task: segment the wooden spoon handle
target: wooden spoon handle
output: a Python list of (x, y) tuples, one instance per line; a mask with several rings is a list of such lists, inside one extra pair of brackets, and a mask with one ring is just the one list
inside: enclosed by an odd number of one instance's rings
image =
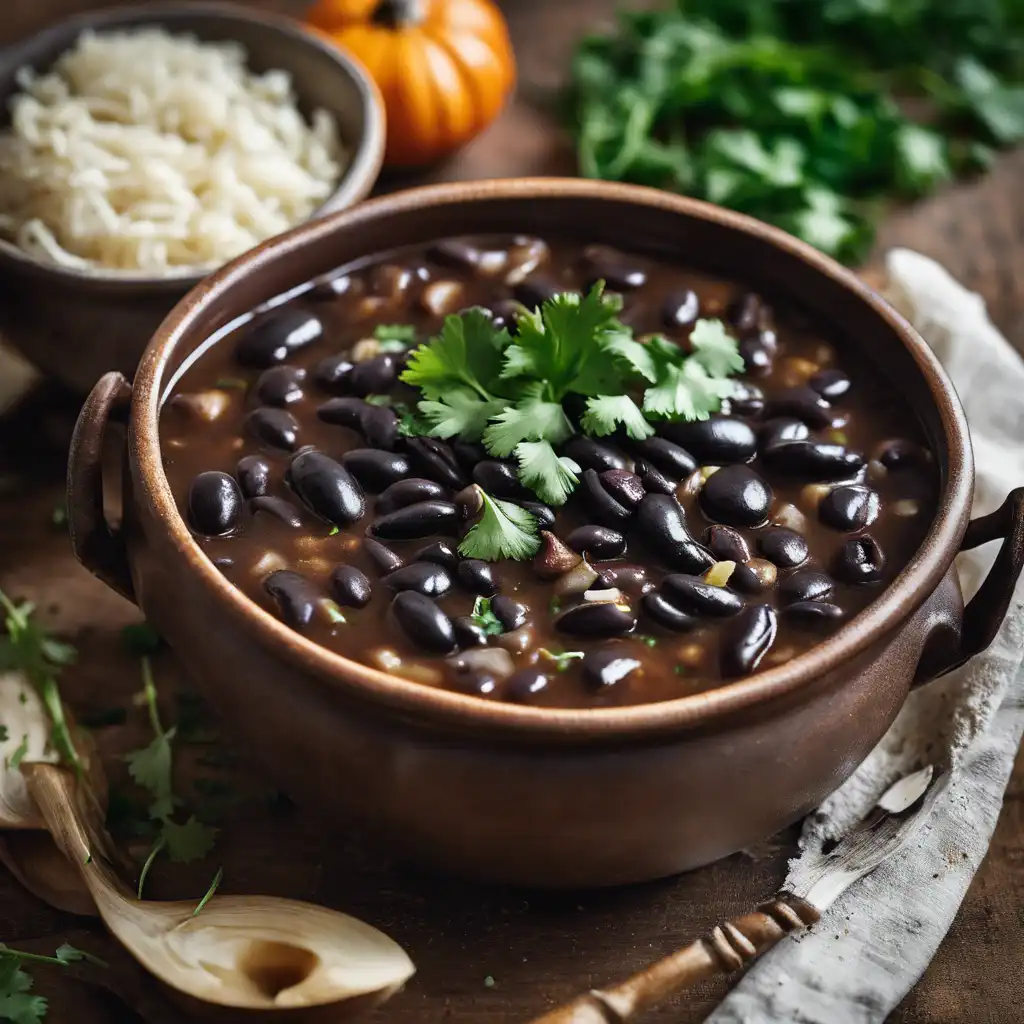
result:
[(776, 898), (761, 905), (754, 911), (718, 925), (709, 934), (612, 987), (594, 990), (534, 1020), (531, 1024), (626, 1024), (648, 1009), (705, 978), (718, 973), (727, 974), (736, 971), (773, 946), (786, 935), (810, 926), (819, 919), (820, 914), (813, 906), (792, 894), (780, 893)]

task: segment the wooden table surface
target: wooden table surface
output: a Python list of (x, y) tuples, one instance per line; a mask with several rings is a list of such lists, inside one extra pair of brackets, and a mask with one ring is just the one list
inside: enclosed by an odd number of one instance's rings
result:
[[(224, 752), (224, 744), (189, 744), (179, 757), (182, 778), (212, 777), (230, 782), (217, 848), (206, 862), (179, 868), (160, 863), (151, 876), (149, 895), (193, 897), (202, 893), (218, 864), (225, 865), (224, 892), (262, 891), (311, 899), (353, 913), (383, 928), (409, 950), (419, 970), (406, 992), (371, 1018), (377, 1024), (405, 1021), (486, 1024), (522, 1021), (589, 986), (621, 976), (672, 950), (724, 917), (749, 907), (781, 883), (793, 836), (676, 879), (612, 892), (548, 895), (476, 887), (409, 870), (363, 850), (340, 824), (312, 820), (272, 799), (243, 750)], [(51, 524), (51, 511), (61, 495), (61, 468), (75, 404), (63, 396), (42, 392), (0, 429), (0, 588), (37, 602), (45, 621), (80, 648), (80, 660), (64, 677), (65, 694), (77, 710), (127, 706), (129, 724), (97, 731), (116, 786), (124, 781), (118, 755), (146, 740), (142, 717), (131, 701), (139, 688), (138, 665), (120, 646), (118, 631), (138, 614), (74, 563), (66, 535)], [(1020, 968), (1024, 960), (1024, 763), (1020, 758), (991, 848), (952, 929), (927, 972), (890, 1019), (901, 1024), (1011, 1024), (1024, 1018)], [(934, 256), (984, 296), (998, 325), (1024, 350), (1024, 208), (1020, 202), (1024, 154), (1005, 155), (990, 174), (889, 218), (879, 246), (908, 245)], [(574, 37), (606, 20), (614, 0), (507, 0), (506, 7), (520, 64), (520, 97), (494, 128), (431, 178), (570, 173), (573, 165), (564, 141), (535, 101), (557, 85)], [(86, 1024), (113, 1020), (183, 1021), (93, 923), (52, 911), (0, 873), (0, 939), (11, 945), (47, 952), (66, 939), (112, 959), (109, 972), (34, 970), (38, 989), (51, 997), (50, 1024)], [(0, 45), (72, 12), (103, 5), (92, 0), (1, 0)], [(699, 1022), (726, 991), (725, 983), (709, 983), (651, 1016), (652, 1021)], [(155, 661), (166, 716), (172, 720), (184, 705), (174, 702), (174, 688), (183, 686), (169, 653)], [(304, 5), (296, 0), (262, 0), (259, 6), (297, 13)]]

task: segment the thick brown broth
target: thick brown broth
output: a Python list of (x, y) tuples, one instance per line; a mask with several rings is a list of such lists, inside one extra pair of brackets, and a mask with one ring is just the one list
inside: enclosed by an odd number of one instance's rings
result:
[[(623, 318), (639, 336), (657, 331), (685, 345), (692, 323), (670, 326), (667, 307), (689, 309), (680, 316), (721, 317), (740, 340), (754, 396), (739, 397), (713, 421), (733, 416), (761, 433), (754, 458), (736, 458), (769, 483), (773, 493), (766, 524), (736, 527), (754, 558), (727, 580), (728, 613), (743, 603), (745, 611), (716, 618), (691, 612), (682, 633), (663, 627), (642, 590), (654, 588), (679, 605), (678, 594), (661, 586), (670, 571), (633, 528), (624, 530), (628, 545), (624, 557), (593, 562), (598, 571), (628, 565), (644, 567), (646, 582), (619, 583), (623, 603), (639, 621), (631, 634), (614, 638), (570, 636), (556, 628), (556, 611), (569, 609), (580, 597), (555, 598), (552, 581), (540, 579), (529, 562), (497, 562), (500, 593), (526, 606), (526, 626), (487, 639), (487, 647), (510, 651), (494, 672), (465, 667), (458, 652), (447, 658), (415, 646), (389, 612), (395, 593), (363, 546), (363, 535), (376, 518), (376, 494), (366, 494), (366, 515), (338, 531), (303, 505), (284, 478), (293, 452), (310, 445), (335, 459), (368, 443), (359, 431), (318, 419), (317, 410), (334, 395), (350, 393), (350, 379), (333, 390), (317, 384), (315, 368), (327, 357), (351, 351), (380, 324), (415, 324), (420, 342), (439, 330), (444, 315), (477, 304), (502, 312), (513, 297), (533, 305), (545, 290), (584, 289), (595, 273), (580, 244), (490, 237), (469, 240), (473, 253), (504, 253), (461, 265), (457, 247), (442, 253), (430, 246), (393, 254), (336, 272), (278, 309), (263, 313), (208, 349), (178, 381), (160, 419), (165, 469), (180, 512), (189, 521), (189, 491), (198, 474), (215, 469), (236, 477), (240, 458), (259, 454), (271, 468), (266, 495), (289, 503), (278, 507), (293, 525), (245, 500), (225, 536), (196, 535), (197, 542), (228, 579), (273, 615), (289, 618), (264, 584), (278, 570), (297, 571), (324, 600), (333, 596), (331, 576), (342, 563), (366, 575), (373, 593), (365, 607), (341, 607), (321, 600), (302, 633), (336, 652), (429, 685), (447, 686), (481, 696), (558, 707), (608, 706), (667, 700), (716, 687), (727, 677), (785, 662), (812, 646), (872, 601), (909, 560), (933, 518), (938, 480), (918, 424), (894, 392), (838, 339), (824, 334), (794, 309), (771, 309), (737, 285), (638, 256), (597, 253), (609, 288), (624, 294)], [(284, 439), (292, 452), (256, 440), (249, 414), (262, 405), (255, 386), (262, 369), (240, 365), (235, 352), (240, 341), (283, 310), (308, 311), (320, 319), (323, 334), (288, 357), (285, 364), (307, 372), (289, 386), (264, 377), (264, 396), (295, 417), (295, 436)], [(810, 420), (809, 441), (840, 445), (864, 456), (864, 466), (828, 481), (782, 471), (766, 454), (765, 423), (784, 396), (812, 381), (819, 392), (828, 390), (830, 371), (834, 391), (849, 377), (849, 391), (795, 417)], [(878, 495), (877, 517), (865, 528), (852, 521), (842, 530), (821, 521), (820, 501), (843, 504), (827, 492), (852, 481)], [(697, 494), (704, 482), (698, 469), (677, 490), (690, 532), (721, 561), (731, 558), (729, 531), (705, 532), (713, 525)], [(758, 632), (754, 605), (773, 608), (778, 632), (761, 657), (739, 658), (742, 629)], [(843, 566), (844, 545), (867, 535), (884, 551), (884, 566), (876, 573)], [(579, 524), (596, 522), (580, 490), (558, 514), (552, 531), (563, 540)], [(451, 618), (471, 614), (476, 596), (451, 571), (453, 586), (436, 601)], [(384, 543), (404, 559), (441, 537)], [(533, 258), (540, 264), (517, 285), (505, 283), (510, 270)], [(600, 439), (630, 464), (638, 451), (623, 439)], [(809, 555), (796, 566), (800, 544), (772, 526), (792, 526), (806, 539)], [(414, 403), (414, 392), (400, 383), (388, 389), (393, 403)], [(585, 659), (563, 659), (561, 668), (543, 652), (583, 651)], [(423, 463), (412, 457), (409, 476), (425, 476)], [(874, 499), (861, 489), (857, 498), (875, 513)], [(874, 581), (851, 583), (858, 572)], [(375, 348), (365, 341), (356, 356)]]

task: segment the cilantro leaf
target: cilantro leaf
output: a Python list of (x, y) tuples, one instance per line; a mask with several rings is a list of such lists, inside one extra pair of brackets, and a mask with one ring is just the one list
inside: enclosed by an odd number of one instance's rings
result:
[(745, 362), (739, 352), (736, 339), (727, 334), (721, 321), (700, 319), (695, 323), (690, 336), (690, 343), (693, 350), (693, 357), (712, 377), (725, 377), (743, 370)]
[(491, 599), (479, 595), (475, 600), (471, 616), (472, 621), (487, 635), (498, 635), (505, 632), (504, 626), (491, 609)]
[(10, 1021), (14, 1024), (42, 1024), (47, 1012), (48, 1003), (45, 997), (29, 994), (33, 984), (31, 976), (19, 966), (17, 961), (4, 957), (0, 962), (0, 1020)]
[(223, 878), (223, 868), (219, 867), (211, 883), (206, 892), (200, 900), (193, 912), (192, 916), (194, 917), (198, 915), (217, 891)]
[(150, 810), (150, 816), (157, 819), (168, 817), (173, 813), (177, 800), (173, 793), (171, 783), (172, 755), (171, 743), (174, 733), (173, 728), (170, 732), (158, 735), (145, 747), (128, 753), (125, 757), (130, 775), (137, 784), (148, 791), (152, 799)]
[(514, 406), (508, 408), (494, 416), (494, 421), (483, 433), (484, 444), (492, 455), (507, 458), (521, 441), (542, 440), (555, 444), (561, 443), (573, 434), (573, 428), (560, 402), (542, 400), (540, 396), (545, 386), (538, 382), (527, 390), (526, 396)]
[(563, 505), (578, 483), (577, 474), (581, 469), (574, 461), (566, 457), (559, 457), (549, 441), (523, 442), (517, 445), (514, 452), (519, 465), (519, 475), (523, 484), (531, 489), (547, 504), (558, 506)]
[(502, 361), (502, 354), (510, 341), (507, 330), (495, 328), (489, 313), (477, 307), (446, 317), (441, 333), (427, 345), (421, 345), (414, 349), (401, 379), (405, 383), (421, 388), (428, 399), (437, 401), (453, 387), (468, 387), (486, 402), (495, 399), (482, 382), (496, 378)]
[(165, 839), (168, 853), (172, 861), (186, 863), (205, 857), (214, 847), (217, 830), (200, 822), (193, 814), (181, 825), (169, 819), (162, 824), (161, 835)]
[(28, 751), (28, 734), (23, 734), (20, 744), (13, 752), (10, 756), (7, 763), (11, 770), (15, 771), (19, 769), (20, 765)]
[(586, 653), (582, 651), (574, 651), (560, 652), (552, 651), (546, 648), (541, 648), (537, 651), (539, 655), (552, 662), (558, 671), (566, 671), (570, 666), (573, 661), (583, 659)]
[(393, 341), (408, 344), (414, 343), (416, 339), (416, 329), (413, 325), (405, 324), (378, 324), (373, 330), (373, 337), (381, 341)]
[(533, 555), (539, 547), (536, 521), (532, 514), (518, 505), (492, 497), (480, 489), (483, 506), (481, 518), (466, 534), (459, 545), (459, 551), (464, 557), (495, 561), (505, 558), (522, 560)]
[(445, 438), (459, 436), (467, 440), (476, 441), (483, 436), (489, 419), (506, 408), (506, 402), (499, 400), (484, 400), (469, 388), (454, 387), (436, 400), (423, 400), (418, 403), (419, 412), (430, 427), (428, 435)]
[(679, 418), (687, 420), (704, 420), (720, 408), (721, 399), (732, 393), (732, 381), (712, 378), (700, 363), (691, 358), (681, 366), (671, 365), (666, 367), (663, 379), (656, 385), (644, 391), (643, 411), (668, 418)]
[(632, 398), (626, 395), (590, 397), (581, 424), (587, 432), (595, 436), (603, 436), (613, 433), (621, 424), (631, 438), (642, 440), (655, 434), (654, 428), (648, 423)]

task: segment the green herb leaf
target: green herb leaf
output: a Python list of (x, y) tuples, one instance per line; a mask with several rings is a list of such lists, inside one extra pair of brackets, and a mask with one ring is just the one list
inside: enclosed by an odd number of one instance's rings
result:
[(491, 599), (479, 595), (475, 600), (473, 610), (470, 617), (477, 626), (481, 628), (486, 635), (498, 635), (505, 632), (504, 626), (491, 609)]
[(408, 324), (379, 324), (374, 328), (373, 337), (381, 341), (393, 341), (408, 344), (414, 343), (416, 339), (416, 327)]
[(693, 350), (693, 359), (712, 377), (726, 377), (744, 370), (744, 360), (739, 353), (737, 340), (727, 333), (721, 321), (700, 319), (695, 323), (690, 336), (690, 344)]
[(144, 886), (151, 868), (157, 857), (167, 844), (166, 838), (163, 834), (159, 834), (153, 844), (143, 864), (139, 877), (137, 888), (137, 898), (142, 900)]
[(560, 652), (552, 651), (546, 648), (540, 648), (537, 653), (542, 657), (552, 662), (558, 671), (566, 671), (571, 665), (573, 661), (579, 660), (585, 658), (585, 652), (581, 651), (574, 651)]
[(483, 511), (480, 519), (467, 533), (458, 546), (463, 557), (495, 561), (505, 558), (522, 560), (535, 554), (539, 546), (536, 520), (528, 511), (513, 503), (492, 497), (481, 489)]
[(217, 871), (208, 889), (197, 905), (192, 915), (194, 917), (198, 915), (217, 891), (221, 883), (223, 876), (223, 867), (217, 869)]
[(519, 475), (523, 484), (533, 490), (544, 503), (557, 506), (563, 505), (578, 483), (579, 465), (567, 457), (559, 457), (548, 441), (524, 441), (517, 445), (514, 452), (519, 466)]
[(214, 386), (219, 389), (226, 389), (247, 390), (249, 385), (248, 381), (242, 378), (234, 377), (221, 377), (216, 380)]
[(713, 378), (695, 358), (689, 358), (681, 366), (671, 365), (666, 367), (658, 384), (646, 390), (644, 394), (643, 407), (644, 412), (672, 419), (704, 420), (720, 408), (722, 399), (733, 393), (732, 381)]
[(16, 952), (5, 949), (0, 957), (0, 1020), (10, 1021), (14, 1024), (42, 1024), (47, 1011), (47, 1001), (44, 997), (30, 994), (33, 984), (33, 978), (21, 968)]
[(77, 948), (67, 943), (63, 943), (55, 952), (55, 958), (62, 963), (67, 964), (74, 962), (84, 961), (99, 967), (108, 968), (109, 964), (100, 958), (83, 950)]
[(654, 428), (648, 423), (632, 398), (626, 395), (593, 397), (588, 399), (585, 413), (580, 423), (588, 433), (595, 436), (604, 436), (612, 433), (621, 425), (632, 439), (642, 440), (655, 434)]
[(186, 863), (203, 858), (213, 849), (218, 829), (205, 825), (192, 814), (183, 825), (170, 820), (163, 822), (161, 834), (166, 841), (167, 850), (172, 861)]
[(428, 435), (445, 438), (460, 436), (466, 440), (477, 441), (483, 436), (489, 419), (504, 410), (507, 404), (499, 399), (485, 400), (469, 388), (454, 387), (437, 400), (423, 400), (418, 403), (418, 409), (423, 419), (429, 426)]
[(154, 654), (159, 650), (163, 642), (159, 634), (147, 621), (126, 625), (121, 632), (121, 643), (126, 652), (135, 657), (142, 657)]
[(546, 401), (540, 397), (545, 386), (538, 381), (527, 389), (526, 396), (514, 406), (494, 416), (494, 421), (483, 433), (484, 444), (490, 454), (500, 457), (507, 457), (514, 452), (521, 441), (545, 441), (551, 444), (559, 444), (573, 434), (573, 428), (560, 402)]
[(28, 751), (28, 734), (23, 734), (20, 744), (10, 756), (8, 763), (11, 770), (17, 771)]

